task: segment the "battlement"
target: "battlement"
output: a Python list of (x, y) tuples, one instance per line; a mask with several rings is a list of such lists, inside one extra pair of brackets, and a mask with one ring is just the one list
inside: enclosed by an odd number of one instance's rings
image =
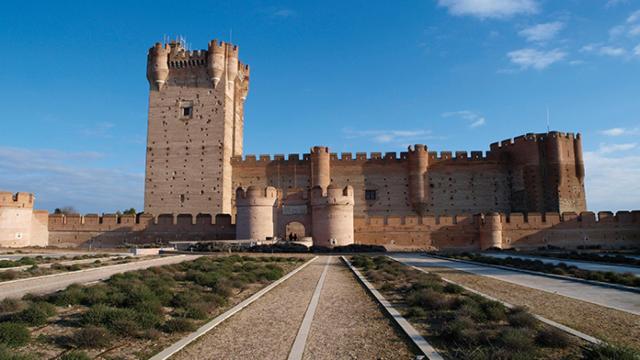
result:
[(327, 205), (354, 205), (354, 190), (352, 186), (348, 185), (343, 188), (332, 184), (327, 187), (326, 192), (319, 186), (315, 186), (311, 189), (310, 196), (311, 204), (312, 206)]
[(239, 204), (245, 200), (249, 203), (251, 200), (264, 199), (270, 199), (273, 205), (273, 201), (277, 198), (278, 194), (278, 190), (274, 187), (268, 186), (264, 188), (253, 186), (249, 186), (246, 191), (241, 187), (237, 188), (236, 193), (236, 199), (239, 203)]
[(581, 133), (573, 134), (575, 133), (566, 132), (551, 131), (547, 133), (529, 133), (515, 137), (510, 139), (506, 139), (499, 142), (495, 142), (490, 145), (490, 152), (498, 151), (522, 144), (536, 142), (543, 142), (550, 138), (557, 139), (564, 139), (572, 141), (581, 139)]
[(33, 208), (35, 199), (34, 195), (32, 193), (20, 192), (16, 193), (6, 192), (0, 192), (0, 207), (25, 208)]
[(151, 225), (221, 225), (227, 226), (232, 225), (230, 214), (218, 214), (214, 216), (210, 214), (199, 214), (194, 217), (190, 214), (161, 214), (156, 216), (149, 214), (128, 215), (106, 214), (101, 215), (95, 214), (88, 214), (84, 215), (74, 214), (69, 215), (59, 214), (50, 214), (48, 220), (49, 230), (54, 231), (76, 230), (97, 231), (105, 231), (114, 230), (118, 228), (125, 228), (133, 231), (142, 230)]

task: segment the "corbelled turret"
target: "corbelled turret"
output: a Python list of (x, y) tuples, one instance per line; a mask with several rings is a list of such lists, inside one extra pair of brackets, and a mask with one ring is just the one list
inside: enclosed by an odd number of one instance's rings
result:
[(148, 50), (147, 71), (147, 78), (149, 82), (151, 90), (161, 90), (166, 82), (169, 75), (169, 69), (168, 60), (171, 49), (168, 44), (164, 46), (160, 43), (157, 43)]

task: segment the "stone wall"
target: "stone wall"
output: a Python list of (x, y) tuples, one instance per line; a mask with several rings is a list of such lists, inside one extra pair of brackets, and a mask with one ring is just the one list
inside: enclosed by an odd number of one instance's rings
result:
[(218, 215), (214, 218), (207, 214), (201, 214), (194, 217), (190, 214), (183, 214), (175, 216), (171, 214), (166, 214), (155, 217), (148, 215), (128, 215), (118, 216), (114, 214), (106, 214), (102, 216), (91, 214), (83, 216), (77, 215), (66, 215), (51, 214), (49, 218), (49, 245), (60, 247), (111, 247), (132, 244), (165, 243), (171, 241), (220, 240), (228, 240), (235, 239), (236, 229), (229, 215)]
[[(629, 212), (621, 211), (615, 215), (609, 212), (601, 212), (597, 215), (591, 212), (584, 212), (579, 215), (572, 213), (537, 213), (500, 215), (500, 231), (498, 237), (501, 241), (501, 248), (535, 249), (539, 247), (554, 246), (568, 248), (599, 246), (603, 248), (640, 248), (640, 211)], [(381, 217), (355, 217), (355, 242), (362, 244), (376, 244), (407, 249), (441, 249), (478, 250), (483, 247), (480, 242), (485, 220), (479, 215), (472, 216), (413, 216), (401, 217), (395, 216)]]

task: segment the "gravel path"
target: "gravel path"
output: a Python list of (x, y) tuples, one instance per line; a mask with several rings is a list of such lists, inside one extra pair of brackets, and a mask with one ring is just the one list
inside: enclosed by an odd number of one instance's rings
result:
[(198, 359), (286, 359), (293, 343), (313, 293), (326, 262), (325, 258), (319, 258), (304, 269), (223, 323), (171, 358), (188, 360)]
[(486, 294), (515, 305), (525, 306), (534, 313), (600, 339), (617, 344), (625, 345), (640, 349), (640, 316), (551, 293), (491, 278), (448, 268), (428, 266), (419, 266), (428, 271)]
[(7, 298), (20, 298), (27, 294), (45, 294), (64, 289), (70, 285), (76, 283), (80, 284), (107, 279), (115, 274), (124, 272), (177, 263), (190, 260), (194, 260), (200, 256), (193, 255), (177, 255), (116, 265), (112, 265), (76, 271), (23, 279), (11, 281), (0, 282), (0, 300)]
[(393, 326), (391, 322), (359, 283), (349, 269), (342, 263), (338, 257), (332, 257), (330, 266), (317, 309), (313, 320), (303, 359), (411, 359), (416, 358), (413, 350), (405, 339)]

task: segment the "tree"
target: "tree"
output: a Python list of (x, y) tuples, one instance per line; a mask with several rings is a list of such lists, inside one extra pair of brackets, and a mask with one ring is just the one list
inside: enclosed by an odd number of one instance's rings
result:
[(137, 213), (135, 208), (132, 208), (122, 211), (122, 214), (125, 215), (136, 215)]
[(57, 208), (54, 210), (54, 214), (63, 214), (65, 215), (78, 214), (78, 212), (74, 207), (70, 206), (65, 206), (61, 208)]

